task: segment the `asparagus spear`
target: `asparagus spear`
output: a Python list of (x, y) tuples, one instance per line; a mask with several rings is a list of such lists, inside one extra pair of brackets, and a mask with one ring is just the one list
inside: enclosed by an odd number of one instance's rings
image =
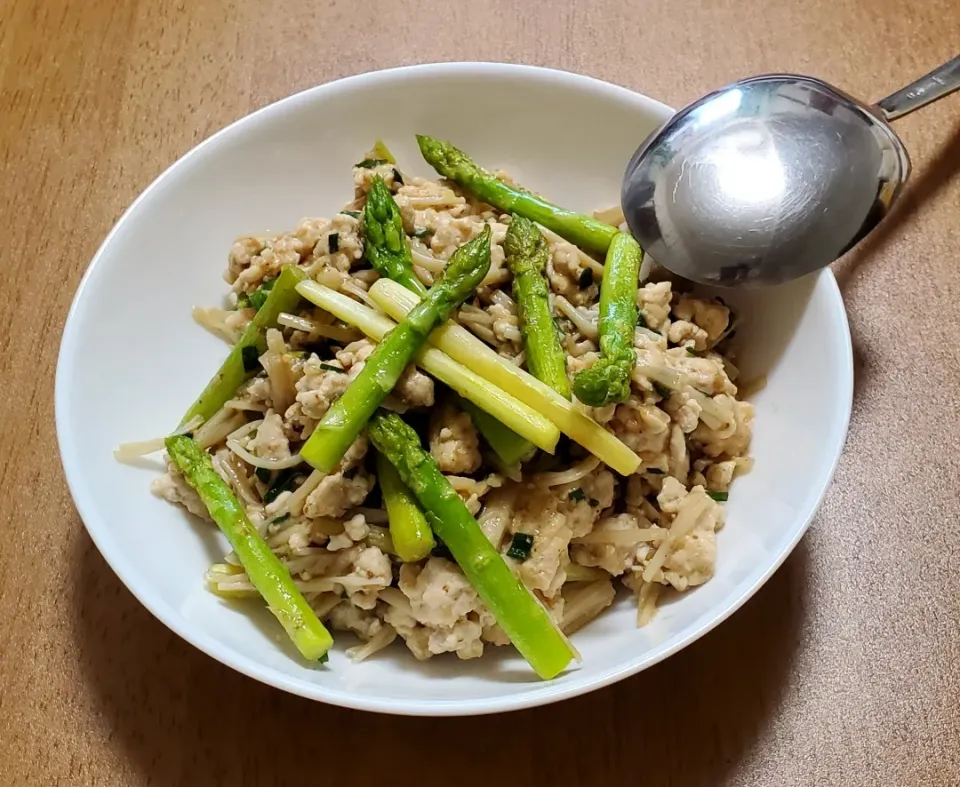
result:
[(272, 552), (248, 518), (243, 507), (214, 468), (209, 455), (190, 437), (183, 435), (168, 437), (165, 442), (169, 455), (188, 482), (196, 491), (221, 531), (226, 535), (252, 583), (280, 622), (303, 657), (312, 661), (321, 659), (333, 643), (333, 639), (297, 588), (287, 569)]
[(473, 293), (490, 268), (490, 229), (488, 225), (481, 234), (455, 251), (443, 273), (419, 304), (380, 343), (368, 359), (363, 368), (347, 389), (332, 405), (302, 448), (301, 456), (320, 472), (331, 472), (356, 438), (378, 406), (394, 387), (407, 365), (412, 361), (434, 327), (447, 319), (453, 309)]
[(362, 220), (364, 236), (364, 256), (381, 276), (394, 280), (421, 296), (427, 292), (426, 288), (415, 275), (400, 212), (389, 189), (380, 177), (376, 176), (372, 182)]
[(576, 654), (544, 609), (511, 571), (431, 457), (421, 446), (416, 432), (397, 415), (380, 410), (370, 420), (368, 432), (373, 444), (396, 468), (401, 478), (416, 496), (435, 532), (442, 539), (465, 574), (507, 635), (541, 678), (550, 679), (563, 671)]
[(550, 386), (565, 398), (570, 399), (570, 386), (566, 371), (566, 362), (549, 304), (549, 291), (544, 276), (549, 253), (546, 242), (534, 222), (519, 215), (512, 217), (504, 242), (505, 260), (513, 276), (513, 294), (517, 304), (528, 366), (533, 375)]
[(292, 264), (284, 267), (262, 306), (258, 311), (215, 375), (182, 419), (180, 426), (199, 416), (205, 421), (215, 414), (235, 393), (238, 387), (257, 370), (259, 356), (266, 350), (265, 330), (275, 326), (280, 312), (293, 312), (301, 299), (296, 289), (297, 283), (307, 278), (305, 272)]
[[(481, 379), (487, 381), (493, 387), (498, 386), (536, 412), (544, 415), (563, 432), (622, 475), (631, 475), (641, 464), (640, 458), (617, 438), (581, 411), (579, 405), (563, 398), (557, 392), (500, 355), (462, 326), (449, 321), (434, 330), (429, 339), (430, 343), (448, 357), (470, 366)], [(400, 319), (416, 305), (418, 296), (388, 280), (379, 280), (370, 290), (370, 295), (376, 303), (395, 319)]]
[[(414, 359), (418, 366), (493, 417), (525, 440), (549, 453), (553, 453), (559, 438), (559, 429), (543, 415), (474, 372), (464, 363), (458, 363), (435, 347), (422, 347)], [(394, 322), (370, 308), (313, 281), (303, 281), (297, 290), (309, 301), (326, 310), (342, 321), (359, 329), (370, 338), (379, 342), (397, 326)], [(414, 300), (398, 319), (402, 318), (419, 301), (419, 297), (400, 285), (387, 279), (381, 279)], [(516, 368), (511, 362), (503, 359), (506, 364)], [(615, 442), (616, 438), (603, 431)], [(491, 348), (494, 357), (500, 358)]]
[(417, 135), (417, 141), (424, 159), (442, 176), (457, 183), (485, 202), (503, 211), (522, 216), (538, 223), (557, 233), (570, 242), (591, 252), (604, 253), (617, 232), (616, 228), (585, 215), (564, 209), (550, 203), (533, 194), (503, 183), (491, 173), (479, 167), (464, 153), (449, 143), (426, 136)]
[(390, 533), (396, 554), (405, 562), (418, 561), (428, 556), (436, 544), (431, 530), (411, 491), (406, 487), (393, 464), (380, 453), (377, 453), (376, 460), (377, 475), (383, 499), (388, 515)]
[(634, 335), (638, 319), (636, 302), (640, 264), (642, 260), (642, 251), (632, 236), (625, 233), (618, 233), (611, 243), (605, 261), (605, 271), (601, 286), (599, 321), (599, 343), (602, 356), (593, 366), (578, 373), (574, 380), (574, 391), (578, 399), (588, 405), (597, 407), (627, 400), (630, 390), (630, 377), (636, 362)]

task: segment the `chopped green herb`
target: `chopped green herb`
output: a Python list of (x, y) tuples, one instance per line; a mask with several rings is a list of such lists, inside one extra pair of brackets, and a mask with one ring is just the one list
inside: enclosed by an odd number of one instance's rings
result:
[(405, 184), (403, 179), (399, 171), (395, 167), (393, 171), (394, 175), (394, 183), (401, 186)]
[(566, 332), (562, 326), (560, 319), (556, 315), (553, 318), (553, 323), (556, 334), (562, 347), (565, 339)]
[(718, 502), (726, 502), (728, 499), (728, 492), (718, 492), (708, 491), (707, 493), (709, 497)]
[(256, 346), (252, 345), (247, 345), (242, 348), (241, 355), (244, 370), (247, 374), (253, 371), (259, 366), (259, 352)]
[(507, 556), (513, 558), (522, 562), (529, 558), (534, 540), (532, 535), (523, 533), (516, 533), (513, 537), (511, 544), (507, 551)]
[(263, 306), (266, 301), (268, 293), (262, 288), (255, 291), (249, 295), (249, 299), (250, 305), (258, 311)]
[(278, 524), (283, 522), (290, 518), (291, 514), (287, 512), (273, 519), (269, 524)]
[(248, 308), (250, 308), (252, 305), (250, 298), (246, 293), (239, 293), (237, 297), (236, 307), (238, 310)]
[(432, 233), (431, 229), (425, 228), (416, 228), (413, 233), (413, 236), (417, 238), (422, 238)]
[(658, 468), (652, 467), (644, 468), (644, 472), (655, 475), (663, 475), (664, 471)]
[(339, 233), (330, 233), (328, 236), (328, 245), (329, 253), (333, 253), (339, 251)]
[(588, 504), (592, 507), (595, 507), (599, 505), (599, 501), (597, 499), (591, 498), (588, 500)]
[(594, 282), (594, 273), (592, 269), (588, 268), (584, 268), (579, 275), (578, 280), (578, 284), (581, 289), (589, 288)]
[(320, 664), (326, 664), (329, 660), (329, 651), (322, 654), (317, 661)]
[(272, 485), (268, 488), (263, 497), (264, 504), (268, 504), (272, 502), (283, 492), (289, 489), (293, 484), (296, 477), (297, 473), (295, 468), (290, 468), (279, 472), (274, 480)]
[(453, 560), (452, 554), (447, 546), (435, 536), (435, 539), (437, 543), (435, 547), (431, 550), (431, 555), (435, 557), (441, 557), (449, 560)]
[(652, 385), (655, 391), (660, 397), (664, 399), (668, 399), (671, 394), (671, 390), (666, 386), (656, 381), (652, 381)]
[(265, 468), (257, 467), (254, 472), (256, 476), (261, 482), (265, 483), (269, 483), (271, 476), (271, 471)]
[(264, 280), (261, 285), (260, 290), (267, 292), (272, 290), (276, 282), (276, 278), (271, 278), (273, 279)]
[(369, 158), (361, 161), (354, 165), (356, 168), (362, 168), (371, 169), (381, 165), (390, 163), (385, 159)]
[(343, 368), (326, 363), (321, 362), (320, 365), (321, 369), (342, 374), (348, 373)]
[(583, 501), (585, 498), (585, 494), (583, 489), (578, 487), (573, 489), (569, 491), (568, 495), (569, 499), (576, 501)]
[(339, 212), (343, 213), (342, 214), (350, 216), (359, 219), (362, 215), (361, 211), (353, 210), (346, 209)]

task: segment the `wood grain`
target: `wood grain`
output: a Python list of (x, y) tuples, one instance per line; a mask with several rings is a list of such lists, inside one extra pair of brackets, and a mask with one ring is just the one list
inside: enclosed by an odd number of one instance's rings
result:
[(796, 552), (758, 596), (721, 628), (669, 661), (621, 685), (558, 706), (497, 717), (455, 720), (399, 719), (340, 710), (288, 696), (233, 673), (176, 638), (139, 606), (94, 550), (70, 501), (57, 459), (51, 399), (58, 340), (70, 301), (88, 260), (123, 208), (164, 168), (216, 128), (291, 92), (344, 75), (412, 62), (476, 59), (534, 63), (578, 71), (633, 87), (676, 105), (735, 77), (776, 69), (810, 72), (871, 98), (957, 53), (960, 9), (954, 0), (801, 0), (758, 3), (747, 0), (604, 0), (526, 4), (497, 0), (474, 4), (385, 0), (282, 3), (275, 0), (3, 0), (0, 4), (0, 221), (8, 238), (0, 247), (0, 420), (0, 533), (0, 785), (276, 785), (326, 782), (483, 785), (791, 785), (960, 785), (960, 419), (960, 179), (960, 98), (948, 99), (898, 125), (917, 166), (909, 194), (881, 232), (837, 266), (856, 342), (856, 401), (849, 443), (820, 516)]

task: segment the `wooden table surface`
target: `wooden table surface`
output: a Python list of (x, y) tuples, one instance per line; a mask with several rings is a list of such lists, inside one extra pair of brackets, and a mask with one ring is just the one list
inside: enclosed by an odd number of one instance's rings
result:
[(676, 105), (737, 77), (773, 70), (811, 72), (866, 98), (878, 96), (956, 54), (960, 46), (960, 7), (955, 0), (618, 0), (458, 3), (385, 0), (280, 3), (275, 0), (2, 0), (0, 15), (0, 223), (10, 234), (0, 247), (0, 402), (0, 625), (0, 785), (257, 785), (394, 782), (427, 785), (821, 785), (960, 785), (960, 204), (960, 95), (943, 101), (897, 125), (917, 165), (910, 191), (882, 230), (837, 267), (854, 334), (857, 379), (850, 437), (833, 486), (810, 533), (766, 587), (725, 625), (667, 662), (617, 686), (555, 706), (502, 716), (455, 720), (403, 719), (347, 711), (288, 696), (234, 673), (176, 638), (132, 598), (93, 547), (72, 505), (57, 458), (53, 419), (53, 373), (65, 314), (88, 259), (127, 204), (172, 161), (221, 126), (289, 93), (342, 76), (394, 65), (439, 60), (498, 60), (555, 66), (618, 82)]

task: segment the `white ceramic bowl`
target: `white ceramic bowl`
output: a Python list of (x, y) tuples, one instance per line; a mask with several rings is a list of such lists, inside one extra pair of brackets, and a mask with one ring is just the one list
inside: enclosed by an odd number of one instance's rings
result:
[(77, 507), (96, 545), (124, 583), (168, 627), (206, 653), (251, 677), (302, 696), (361, 709), (405, 714), (470, 715), (539, 705), (586, 692), (632, 675), (681, 649), (729, 616), (769, 578), (805, 532), (830, 482), (846, 436), (852, 397), (851, 342), (840, 293), (829, 271), (775, 291), (732, 294), (728, 299), (743, 310), (741, 361), (745, 377), (766, 373), (769, 385), (756, 396), (755, 471), (735, 482), (719, 544), (717, 574), (709, 583), (664, 606), (648, 628), (636, 629), (634, 601), (626, 597), (575, 637), (583, 663), (552, 682), (539, 682), (511, 648), (493, 648), (480, 660), (462, 661), (448, 655), (419, 664), (400, 644), (358, 666), (348, 662), (341, 642), (324, 669), (299, 660), (261, 604), (227, 604), (205, 590), (202, 575), (227, 549), (218, 533), (151, 495), (147, 487), (161, 464), (154, 458), (137, 467), (114, 462), (112, 451), (119, 442), (156, 436), (173, 427), (225, 355), (225, 346), (191, 321), (191, 306), (220, 304), (226, 291), (221, 275), (230, 243), (239, 234), (290, 228), (303, 216), (333, 215), (352, 195), (351, 166), (377, 137), (384, 139), (407, 171), (428, 175), (413, 138), (416, 131), (452, 140), (485, 165), (507, 169), (522, 183), (568, 207), (587, 210), (616, 203), (623, 167), (645, 135), (671, 114), (666, 106), (628, 90), (578, 75), (528, 67), (486, 64), (446, 64), (412, 67), (358, 76), (305, 91), (252, 114), (208, 139), (167, 170), (130, 207), (100, 247), (80, 285), (64, 331), (56, 380), (56, 419), (63, 466)]

